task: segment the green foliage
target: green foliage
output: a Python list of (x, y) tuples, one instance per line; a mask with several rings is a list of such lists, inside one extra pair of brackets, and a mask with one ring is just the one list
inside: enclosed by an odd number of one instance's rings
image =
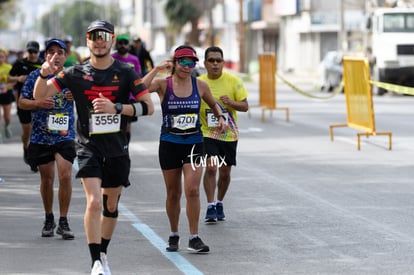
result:
[(41, 20), (41, 31), (48, 37), (53, 37), (62, 39), (67, 35), (71, 35), (73, 39), (73, 44), (77, 46), (86, 45), (85, 38), (87, 26), (93, 21), (100, 19), (111, 21), (115, 25), (117, 25), (118, 19), (118, 7), (114, 6), (107, 6), (88, 1), (77, 0), (72, 4), (56, 4), (49, 13), (43, 16)]
[(12, 15), (15, 12), (16, 2), (15, 0), (0, 0), (0, 29), (3, 29), (8, 27), (8, 16)]
[[(194, 45), (199, 45), (199, 37), (198, 22), (205, 12), (211, 12), (211, 11), (219, 0), (167, 0), (164, 8), (164, 12), (169, 22), (168, 31), (172, 36), (172, 40), (174, 40), (174, 36), (180, 33), (182, 29), (187, 23), (191, 23), (191, 31), (187, 40)], [(214, 22), (210, 22), (211, 24)]]
[(198, 0), (167, 0), (165, 7), (164, 6), (164, 11), (168, 20), (170, 24), (170, 27), (172, 31), (180, 32), (182, 28), (185, 24), (193, 20), (197, 20), (202, 16), (202, 11), (197, 4)]

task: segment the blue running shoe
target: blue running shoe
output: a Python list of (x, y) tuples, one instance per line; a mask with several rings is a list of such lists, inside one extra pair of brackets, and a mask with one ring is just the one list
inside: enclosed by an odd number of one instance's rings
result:
[(209, 205), (207, 209), (207, 210), (205, 218), (205, 222), (208, 223), (215, 223), (217, 220), (217, 216), (216, 207), (213, 205)]
[(216, 203), (216, 214), (217, 220), (222, 221), (226, 220), (225, 219), (224, 211), (223, 207), (223, 203)]

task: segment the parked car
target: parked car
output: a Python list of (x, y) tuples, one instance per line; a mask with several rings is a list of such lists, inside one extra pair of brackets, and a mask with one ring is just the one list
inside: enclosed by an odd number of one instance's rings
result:
[(343, 55), (340, 51), (330, 51), (326, 53), (326, 54), (320, 64), (319, 69), (321, 80), (321, 91), (331, 92), (337, 87), (341, 84), (343, 75), (342, 59)]

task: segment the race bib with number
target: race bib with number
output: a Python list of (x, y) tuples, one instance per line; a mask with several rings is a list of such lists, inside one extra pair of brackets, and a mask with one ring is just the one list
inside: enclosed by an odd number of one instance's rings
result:
[(114, 114), (100, 113), (98, 114), (91, 114), (90, 127), (90, 134), (101, 134), (118, 132), (120, 131), (121, 119), (121, 115), (119, 114)]
[[(208, 109), (207, 111), (206, 109), (206, 114), (207, 126), (210, 127), (218, 127), (219, 123), (219, 118), (216, 117), (212, 111)], [(222, 113), (226, 120), (226, 124), (228, 121), (229, 116), (228, 112), (224, 112)]]
[(177, 115), (172, 117), (172, 128), (174, 128), (182, 130), (186, 130), (197, 127), (196, 126), (196, 124), (198, 117), (198, 115), (196, 114), (180, 114), (182, 115)]
[(67, 131), (69, 128), (69, 116), (68, 114), (58, 113), (50, 113), (48, 117), (48, 130), (55, 131)]

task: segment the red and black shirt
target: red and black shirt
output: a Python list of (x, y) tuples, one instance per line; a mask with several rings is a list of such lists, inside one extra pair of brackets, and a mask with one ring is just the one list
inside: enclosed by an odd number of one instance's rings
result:
[(137, 99), (149, 92), (135, 70), (127, 64), (114, 60), (114, 62), (108, 69), (102, 70), (95, 69), (89, 62), (72, 66), (65, 69), (52, 80), (54, 85), (60, 90), (67, 88), (72, 92), (76, 105), (78, 118), (77, 131), (79, 138), (79, 142), (94, 147), (107, 156), (113, 157), (128, 154), (128, 144), (125, 133), (125, 129), (127, 124), (127, 120), (125, 116), (121, 116), (121, 132), (95, 135), (90, 135), (90, 118), (93, 111), (92, 101), (99, 96), (100, 93), (115, 103), (119, 103), (126, 104), (130, 103), (130, 92)]

